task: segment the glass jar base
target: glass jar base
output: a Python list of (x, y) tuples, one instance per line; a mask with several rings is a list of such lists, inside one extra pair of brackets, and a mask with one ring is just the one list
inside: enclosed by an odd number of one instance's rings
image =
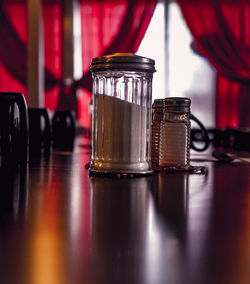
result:
[(135, 172), (117, 171), (113, 171), (95, 170), (90, 168), (89, 171), (88, 170), (90, 176), (108, 177), (113, 178), (128, 178), (151, 176), (154, 172), (153, 170), (148, 170), (139, 172)]
[(153, 170), (156, 172), (175, 173), (178, 172), (185, 172), (195, 174), (206, 174), (207, 172), (207, 168), (203, 166), (194, 166), (188, 165), (186, 166), (175, 166), (157, 167), (153, 167)]

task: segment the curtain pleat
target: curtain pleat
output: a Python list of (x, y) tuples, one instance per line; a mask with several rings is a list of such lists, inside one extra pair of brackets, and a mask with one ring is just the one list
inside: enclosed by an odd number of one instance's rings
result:
[[(62, 76), (63, 72), (63, 1), (59, 0), (44, 0), (43, 5), (44, 39), (45, 49), (45, 106), (51, 109), (67, 109), (74, 110), (77, 114), (79, 119), (85, 126), (89, 126), (89, 107), (91, 98), (92, 82), (91, 75), (89, 69), (91, 58), (116, 52), (136, 52), (147, 28), (158, 0), (119, 0), (115, 1), (109, 0), (92, 0), (80, 1), (82, 26), (82, 48), (83, 76), (78, 80), (72, 80), (71, 84), (65, 86)], [(25, 93), (27, 99), (27, 43), (28, 39), (27, 22), (27, 5), (26, 1), (18, 0), (6, 0), (0, 7), (0, 33), (2, 40), (0, 46), (0, 91), (8, 91), (12, 90)], [(18, 18), (13, 16), (17, 11), (17, 6), (19, 15)]]
[(216, 93), (216, 124), (218, 128), (231, 127), (250, 127), (250, 112), (246, 106), (250, 106), (250, 96), (249, 92), (250, 76), (250, 5), (249, 1), (241, 0), (219, 0), (215, 1), (211, 0), (177, 0), (180, 6), (185, 20), (194, 38), (197, 47), (201, 55), (207, 58), (216, 69), (218, 73)]

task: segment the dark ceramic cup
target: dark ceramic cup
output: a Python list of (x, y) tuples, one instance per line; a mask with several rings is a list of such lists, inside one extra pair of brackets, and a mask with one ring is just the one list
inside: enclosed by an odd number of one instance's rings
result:
[(4, 167), (4, 166), (14, 162), (27, 162), (28, 156), (28, 143), (29, 139), (28, 134), (29, 128), (26, 102), (23, 94), (19, 93), (8, 93), (2, 92), (0, 95), (0, 160), (0, 167)]
[(29, 151), (31, 155), (44, 153), (45, 154), (49, 154), (50, 152), (51, 138), (51, 124), (49, 116), (49, 112), (48, 109), (44, 108), (28, 108), (29, 124)]
[(56, 148), (67, 150), (73, 150), (75, 134), (76, 133), (75, 116), (73, 112), (69, 111), (55, 111), (52, 120), (52, 127), (53, 143), (53, 147)]

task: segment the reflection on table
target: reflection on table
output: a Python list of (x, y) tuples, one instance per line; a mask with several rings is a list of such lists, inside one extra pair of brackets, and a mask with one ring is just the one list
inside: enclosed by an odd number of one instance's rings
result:
[(213, 162), (195, 162), (207, 168), (207, 174), (169, 173), (156, 173), (152, 176), (139, 178), (119, 179), (100, 177), (89, 177), (85, 166), (89, 160), (89, 151), (84, 140), (78, 139), (73, 152), (52, 151), (50, 157), (42, 157), (27, 164), (0, 172), (1, 185), (0, 196), (0, 273), (3, 283), (61, 284), (66, 283), (184, 283), (248, 283), (250, 276), (250, 200), (249, 196), (250, 182), (250, 166), (238, 166)]

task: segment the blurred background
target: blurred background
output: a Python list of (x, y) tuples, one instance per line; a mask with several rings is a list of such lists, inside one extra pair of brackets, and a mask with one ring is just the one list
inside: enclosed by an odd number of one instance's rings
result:
[(192, 99), (192, 112), (209, 128), (215, 127), (220, 128), (232, 127), (237, 128), (248, 128), (250, 124), (250, 116), (248, 112), (250, 102), (249, 97), (250, 62), (249, 58), (250, 44), (250, 34), (248, 25), (250, 6), (246, 1), (216, 1), (182, 0), (176, 1), (158, 0), (3, 0), (0, 5), (0, 35), (2, 39), (0, 46), (0, 92), (23, 92), (29, 107), (45, 107), (51, 110), (70, 110), (75, 112), (80, 126), (90, 128), (90, 118), (92, 82), (89, 69), (92, 58), (117, 52), (131, 52), (156, 60), (156, 71), (153, 80), (153, 99), (171, 96), (186, 96)]

